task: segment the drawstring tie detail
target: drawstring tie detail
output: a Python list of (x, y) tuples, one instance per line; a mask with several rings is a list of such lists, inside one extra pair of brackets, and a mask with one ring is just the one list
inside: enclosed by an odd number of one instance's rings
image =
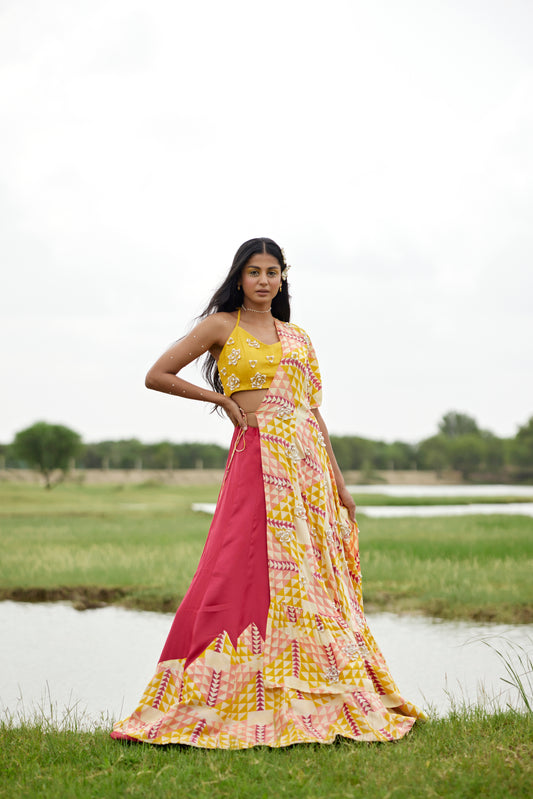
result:
[[(224, 485), (235, 454), (245, 451), (246, 443), (244, 436), (246, 431), (241, 427), (236, 439), (229, 459), (225, 470), (222, 485), (223, 487)], [(242, 440), (242, 447), (240, 448), (238, 447)]]

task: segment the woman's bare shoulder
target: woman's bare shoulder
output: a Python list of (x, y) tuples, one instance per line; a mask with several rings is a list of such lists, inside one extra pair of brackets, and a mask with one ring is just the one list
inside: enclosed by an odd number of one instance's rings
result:
[(218, 312), (212, 314), (206, 318), (214, 320), (217, 324), (231, 324), (235, 325), (237, 318), (237, 312)]
[(205, 341), (209, 341), (209, 347), (215, 346), (222, 347), (231, 333), (236, 323), (236, 314), (229, 312), (219, 312), (211, 314), (200, 321), (196, 326), (193, 331), (197, 336), (201, 336)]

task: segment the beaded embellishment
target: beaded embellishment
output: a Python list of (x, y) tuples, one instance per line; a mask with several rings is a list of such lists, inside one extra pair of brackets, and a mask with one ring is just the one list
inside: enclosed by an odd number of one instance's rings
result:
[(232, 374), (228, 379), (227, 384), (230, 391), (235, 391), (240, 385), (240, 380), (236, 375)]
[(228, 363), (233, 366), (235, 366), (238, 362), (241, 356), (241, 351), (237, 348), (233, 348), (228, 356)]
[(266, 375), (260, 373), (256, 373), (251, 379), (251, 384), (254, 389), (259, 389), (263, 387), (266, 381)]

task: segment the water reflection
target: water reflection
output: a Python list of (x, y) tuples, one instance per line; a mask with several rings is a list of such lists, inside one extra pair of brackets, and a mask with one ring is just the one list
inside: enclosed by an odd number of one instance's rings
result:
[(358, 514), (363, 514), (373, 518), (429, 517), (446, 516), (483, 515), (522, 515), (533, 517), (533, 503), (483, 503), (456, 505), (430, 505), (408, 506), (357, 506)]
[[(373, 518), (427, 517), (477, 515), (523, 515), (533, 517), (533, 503), (523, 502), (519, 503), (477, 503), (457, 505), (447, 505), (387, 506), (383, 505), (369, 506), (357, 505), (357, 515), (366, 515)], [(214, 514), (216, 503), (192, 503), (192, 510), (209, 514)], [(350, 487), (351, 490), (357, 500), (357, 493)]]
[[(398, 485), (379, 484), (381, 485), (348, 485), (348, 490), (356, 497), (366, 494), (383, 495), (393, 497), (411, 497), (415, 498), (442, 497), (473, 497), (533, 497), (533, 486), (513, 485)], [(456, 516), (480, 514), (489, 515), (497, 514), (504, 515), (524, 515), (533, 517), (533, 503), (519, 502), (515, 503), (476, 503), (457, 505), (371, 506), (358, 505), (358, 513), (377, 518)], [(194, 503), (191, 510), (213, 514), (216, 507), (215, 503)]]
[(533, 498), (533, 485), (516, 485), (494, 484), (472, 485), (418, 485), (414, 484), (406, 485), (374, 484), (370, 485), (348, 485), (350, 491), (355, 494), (374, 494), (399, 497), (529, 497)]
[[(172, 620), (172, 615), (134, 611), (112, 607), (80, 612), (65, 603), (32, 604), (0, 602), (0, 634), (3, 644), (0, 654), (0, 706), (3, 712), (17, 716), (31, 715), (39, 707), (46, 717), (62, 718), (66, 710), (75, 710), (84, 727), (128, 715), (135, 707), (154, 669)], [(519, 626), (445, 622), (385, 613), (368, 616), (371, 628), (382, 649), (402, 693), (412, 701), (426, 708), (433, 706), (441, 716), (449, 712), (451, 700), (476, 702), (498, 696), (502, 704), (518, 701), (501, 680), (505, 674), (504, 667), (497, 655), (480, 641), (489, 637), (501, 647), (502, 640), (494, 637), (504, 636), (506, 640), (530, 649), (533, 641), (533, 625)]]
[[(473, 497), (533, 497), (533, 486), (515, 485), (495, 485), (439, 485), (435, 486), (421, 485), (349, 485), (349, 489), (355, 496), (367, 494), (379, 494), (392, 497), (411, 498), (446, 497)], [(455, 516), (479, 514), (522, 515), (533, 517), (533, 503), (523, 502), (519, 503), (475, 503), (459, 505), (379, 506), (358, 506), (359, 513), (376, 518)]]

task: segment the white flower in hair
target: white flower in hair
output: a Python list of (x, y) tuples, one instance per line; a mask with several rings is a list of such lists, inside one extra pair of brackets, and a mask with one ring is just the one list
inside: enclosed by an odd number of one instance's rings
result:
[(280, 248), (281, 250), (284, 266), (284, 268), (281, 273), (281, 276), (283, 280), (287, 280), (287, 275), (288, 271), (291, 267), (287, 263), (284, 248)]

